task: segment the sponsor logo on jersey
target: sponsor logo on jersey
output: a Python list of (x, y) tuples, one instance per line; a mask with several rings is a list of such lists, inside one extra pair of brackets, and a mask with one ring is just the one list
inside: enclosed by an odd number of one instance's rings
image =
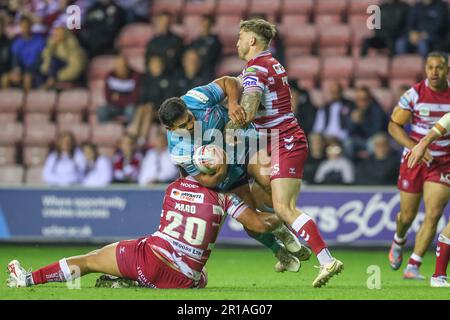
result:
[(195, 203), (204, 203), (204, 194), (185, 191), (181, 191), (177, 189), (173, 189), (171, 192), (170, 197), (176, 200), (183, 201), (185, 201)]
[(258, 79), (254, 77), (249, 76), (245, 76), (243, 79), (243, 83), (242, 84), (244, 88), (253, 86), (257, 86), (258, 84)]
[(188, 97), (194, 98), (194, 99), (198, 100), (203, 103), (207, 103), (209, 100), (209, 98), (204, 94), (203, 93), (196, 90), (191, 90), (187, 92), (185, 96)]
[(429, 107), (425, 106), (422, 106), (419, 108), (419, 112), (420, 116), (428, 116), (430, 115), (430, 111)]
[(180, 185), (187, 188), (199, 188), (199, 186), (197, 185), (184, 182), (181, 182)]
[(272, 66), (275, 71), (277, 74), (281, 74), (285, 72), (285, 71), (284, 67), (281, 64), (277, 63), (279, 64), (275, 64)]
[(279, 164), (276, 164), (272, 167), (271, 176), (279, 175), (280, 171)]
[(176, 202), (175, 205), (175, 210), (176, 210), (192, 214), (195, 214), (196, 212), (196, 206), (194, 205), (183, 204)]
[(450, 185), (450, 173), (441, 173), (440, 181), (449, 185)]
[(247, 67), (249, 68), (245, 69), (244, 73), (251, 73), (255, 74), (257, 73), (257, 69), (253, 67)]

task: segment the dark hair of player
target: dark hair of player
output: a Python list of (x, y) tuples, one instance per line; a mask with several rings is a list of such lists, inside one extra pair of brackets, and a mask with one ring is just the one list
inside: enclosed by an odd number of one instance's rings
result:
[(242, 20), (240, 23), (240, 30), (247, 32), (251, 32), (255, 33), (264, 44), (267, 47), (272, 39), (276, 36), (276, 29), (274, 25), (267, 21), (263, 19), (251, 19), (249, 20)]
[(158, 112), (159, 118), (161, 123), (167, 127), (172, 127), (173, 123), (178, 119), (184, 115), (187, 109), (185, 103), (181, 98), (177, 97), (171, 97), (173, 98), (166, 99), (161, 105)]
[(448, 54), (443, 52), (433, 51), (435, 52), (432, 52), (427, 55), (427, 59), (432, 58), (438, 58), (443, 59), (445, 66), (448, 66), (449, 61)]

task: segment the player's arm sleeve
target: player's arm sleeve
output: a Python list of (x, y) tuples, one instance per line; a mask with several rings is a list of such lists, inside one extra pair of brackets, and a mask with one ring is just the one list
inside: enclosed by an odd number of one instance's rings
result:
[(407, 90), (400, 98), (398, 105), (401, 109), (412, 112), (414, 111), (414, 107), (418, 100), (418, 94), (414, 88), (410, 88), (412, 89)]
[(218, 84), (212, 82), (207, 85), (194, 88), (190, 90), (182, 97), (183, 99), (189, 107), (201, 109), (206, 107), (210, 107), (220, 103), (225, 97), (224, 91), (222, 89)]
[(225, 196), (225, 200), (223, 206), (224, 211), (230, 216), (234, 219), (237, 220), (242, 213), (248, 208), (249, 208), (243, 201), (241, 198), (234, 194), (226, 194)]

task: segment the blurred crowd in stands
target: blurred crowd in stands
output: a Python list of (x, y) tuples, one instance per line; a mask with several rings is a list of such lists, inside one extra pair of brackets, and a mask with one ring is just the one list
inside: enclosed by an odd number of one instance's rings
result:
[[(181, 95), (193, 87), (205, 84), (222, 75), (237, 75), (244, 64), (235, 55), (239, 19), (261, 17), (276, 23), (279, 32), (269, 48), (278, 60), (287, 67), (292, 91), (293, 110), (309, 139), (310, 153), (303, 180), (310, 184), (336, 184), (391, 185), (396, 183), (399, 165), (399, 149), (386, 133), (389, 115), (400, 95), (423, 76), (423, 56), (434, 50), (450, 51), (450, 31), (449, 2), (441, 0), (400, 1), (396, 0), (137, 0), (0, 0), (0, 120), (4, 129), (0, 134), (0, 183), (43, 183), (51, 185), (66, 185), (104, 186), (114, 182), (148, 184), (172, 181), (178, 175), (177, 170), (170, 160), (165, 133), (157, 118), (158, 106), (167, 98)], [(366, 25), (368, 17), (366, 8), (375, 2), (381, 6), (381, 29), (369, 30)], [(81, 13), (81, 29), (68, 30), (66, 7), (77, 4)]]

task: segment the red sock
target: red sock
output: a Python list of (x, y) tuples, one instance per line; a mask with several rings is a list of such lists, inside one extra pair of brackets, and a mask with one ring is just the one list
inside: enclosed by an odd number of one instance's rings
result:
[(306, 241), (312, 250), (316, 255), (324, 249), (328, 247), (327, 246), (322, 237), (314, 221), (306, 214), (302, 214), (296, 219), (292, 225), (293, 230), (295, 231), (297, 236), (302, 238), (305, 242)]
[[(34, 285), (43, 284), (49, 282), (65, 282), (67, 279), (67, 274), (62, 269), (68, 268), (66, 260), (64, 258), (58, 262), (51, 264), (33, 272), (32, 273), (32, 279)], [(70, 270), (69, 275), (70, 277)]]
[(421, 257), (419, 257), (414, 254), (412, 254), (408, 261), (408, 265), (420, 267), (422, 263), (421, 259), (418, 259)]
[(440, 235), (436, 250), (436, 265), (435, 272), (432, 277), (445, 276), (446, 276), (446, 272), (450, 257), (450, 239), (447, 238), (441, 235)]

